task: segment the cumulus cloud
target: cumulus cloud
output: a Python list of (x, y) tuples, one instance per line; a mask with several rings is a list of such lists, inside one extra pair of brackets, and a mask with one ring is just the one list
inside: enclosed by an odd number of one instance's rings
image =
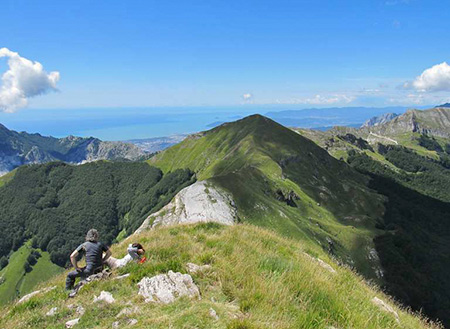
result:
[(6, 48), (0, 48), (0, 58), (4, 57), (8, 59), (8, 70), (4, 72), (1, 78), (0, 95), (0, 111), (9, 112), (14, 112), (19, 109), (27, 106), (29, 98), (44, 94), (51, 91), (56, 91), (56, 84), (61, 76), (57, 71), (47, 73), (39, 62), (29, 60)]
[(423, 92), (432, 91), (430, 92), (443, 91), (450, 91), (450, 66), (446, 62), (440, 63), (442, 64), (435, 65), (427, 69), (419, 76), (415, 80), (410, 82), (406, 82), (402, 87), (409, 89), (415, 89), (418, 91)]
[(250, 101), (253, 97), (254, 96), (250, 93), (246, 93), (242, 95), (243, 100), (247, 102)]

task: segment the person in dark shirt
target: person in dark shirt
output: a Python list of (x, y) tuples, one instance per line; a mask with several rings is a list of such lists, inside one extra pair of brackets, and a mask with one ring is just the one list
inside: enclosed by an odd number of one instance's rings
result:
[[(77, 277), (84, 277), (101, 272), (103, 268), (103, 264), (111, 255), (110, 249), (105, 245), (99, 241), (99, 236), (98, 231), (94, 229), (90, 229), (86, 236), (86, 241), (73, 251), (70, 257), (71, 262), (75, 269), (76, 270), (68, 273), (66, 281), (66, 290), (70, 290), (73, 289), (75, 281)], [(82, 252), (85, 256), (86, 262), (86, 266), (82, 268), (79, 267), (77, 263), (77, 258)]]

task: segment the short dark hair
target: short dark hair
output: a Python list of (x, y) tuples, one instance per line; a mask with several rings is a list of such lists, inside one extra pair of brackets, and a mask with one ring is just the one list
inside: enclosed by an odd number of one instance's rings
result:
[(145, 251), (145, 250), (141, 244), (139, 243), (134, 243), (133, 242), (132, 247), (135, 248), (141, 249)]

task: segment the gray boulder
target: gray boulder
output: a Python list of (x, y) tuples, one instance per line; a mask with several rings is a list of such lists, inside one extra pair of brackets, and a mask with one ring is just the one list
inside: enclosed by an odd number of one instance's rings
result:
[(152, 302), (168, 304), (174, 301), (179, 297), (186, 296), (192, 298), (196, 298), (200, 299), (200, 293), (191, 276), (187, 274), (175, 273), (171, 270), (166, 274), (161, 274), (150, 278), (145, 276), (138, 284), (139, 288), (138, 294), (143, 296), (145, 298), (145, 302)]

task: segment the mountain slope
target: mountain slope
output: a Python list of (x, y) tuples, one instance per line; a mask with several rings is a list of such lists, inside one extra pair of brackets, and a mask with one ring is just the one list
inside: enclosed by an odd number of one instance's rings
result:
[[(281, 329), (296, 328), (411, 328), (437, 328), (401, 309), (380, 292), (367, 285), (363, 280), (348, 269), (338, 266), (314, 244), (286, 239), (272, 232), (248, 225), (223, 226), (210, 223), (186, 226), (178, 226), (148, 231), (133, 237), (133, 241), (138, 241), (146, 247), (148, 261), (142, 265), (130, 264), (117, 274), (130, 273), (129, 277), (121, 280), (107, 279), (86, 285), (74, 299), (68, 299), (63, 289), (63, 276), (59, 276), (41, 287), (57, 286), (54, 290), (33, 297), (23, 304), (9, 305), (0, 310), (0, 328), (63, 328), (66, 321), (81, 318), (76, 328), (111, 328), (116, 321), (122, 328), (131, 319), (137, 320), (136, 328), (217, 328), (240, 329), (273, 328)], [(182, 298), (169, 305), (154, 303), (144, 303), (143, 298), (137, 294), (138, 290), (137, 282), (145, 276), (149, 277), (172, 270), (186, 273), (187, 262), (210, 265), (212, 270), (191, 274), (200, 291), (201, 300)], [(116, 301), (111, 304), (93, 302), (94, 296), (98, 296), (102, 290), (111, 292)], [(371, 301), (375, 296), (393, 306), (394, 311), (398, 312), (398, 322), (395, 315), (383, 310)], [(113, 255), (124, 255), (129, 240), (112, 247)], [(81, 305), (86, 312), (82, 315), (76, 314), (76, 307)], [(54, 317), (45, 315), (53, 307), (57, 308)], [(118, 315), (124, 309), (131, 309), (131, 314)], [(324, 262), (328, 263), (335, 272), (323, 267)], [(211, 309), (216, 313), (217, 317), (211, 315)], [(322, 263), (315, 257), (323, 259)]]
[(88, 138), (83, 138), (71, 136), (64, 138), (45, 137), (38, 134), (29, 134), (25, 132), (16, 132), (8, 129), (4, 126), (0, 124), (0, 175), (6, 173), (23, 164), (41, 163), (59, 160), (70, 163), (79, 163), (105, 159), (109, 160), (122, 159), (136, 160), (144, 156), (144, 152), (134, 145), (120, 142), (104, 142), (92, 137)]
[(445, 121), (450, 109), (439, 108), (420, 112), (412, 111), (380, 126), (357, 130), (343, 127), (338, 127), (326, 132), (297, 130), (300, 134), (310, 137), (336, 157), (344, 159), (357, 170), (371, 176), (370, 187), (386, 197), (383, 225), (378, 226), (384, 231), (374, 240), (384, 271), (384, 288), (399, 300), (417, 309), (422, 309), (431, 317), (441, 319), (445, 325), (450, 326), (450, 317), (446, 311), (450, 306), (450, 285), (447, 278), (450, 267), (448, 256), (450, 252), (450, 149), (450, 139), (442, 137), (442, 131), (450, 131), (450, 122)]
[(254, 115), (232, 123), (228, 123), (203, 133), (195, 135), (148, 160), (166, 172), (179, 168), (189, 168), (195, 171), (199, 179), (205, 179), (229, 192), (233, 197), (237, 207), (239, 220), (274, 229), (290, 236), (314, 241), (344, 262), (356, 267), (368, 277), (377, 280), (382, 278), (372, 241), (376, 234), (375, 225), (380, 219), (384, 210), (382, 198), (366, 187), (368, 180), (345, 164), (329, 156), (327, 152), (316, 145), (311, 141), (263, 116)]

